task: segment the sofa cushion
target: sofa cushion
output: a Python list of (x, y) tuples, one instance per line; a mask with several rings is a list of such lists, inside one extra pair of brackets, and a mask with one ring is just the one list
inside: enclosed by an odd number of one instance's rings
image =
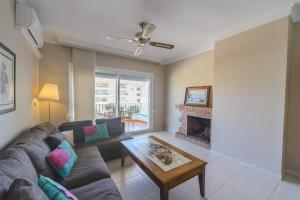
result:
[(97, 134), (101, 135), (100, 136), (100, 140), (107, 139), (111, 136), (109, 135), (108, 131), (107, 124), (105, 123), (101, 124), (97, 124), (96, 127), (97, 125)]
[(111, 137), (108, 139), (104, 140), (100, 140), (86, 144), (75, 147), (78, 148), (84, 148), (92, 146), (97, 146), (99, 150), (101, 153), (109, 151), (111, 152), (114, 150), (118, 150), (116, 149), (122, 150), (123, 148), (120, 142), (121, 141), (125, 140), (132, 139), (132, 137), (125, 133), (122, 134), (117, 136)]
[(42, 123), (35, 126), (31, 128), (32, 131), (36, 130), (40, 130), (48, 134), (49, 136), (49, 134), (53, 134), (57, 132), (57, 130), (54, 126), (47, 122), (43, 123)]
[(122, 200), (122, 198), (115, 184), (111, 178), (104, 178), (106, 179), (99, 180), (97, 181), (83, 186), (72, 190), (70, 191), (80, 200), (92, 199), (95, 200)]
[(97, 126), (95, 125), (91, 125), (93, 126), (87, 126), (83, 127), (83, 131), (85, 140), (85, 143), (89, 143), (100, 139), (100, 135), (98, 134), (97, 133)]
[(105, 122), (104, 124), (100, 124), (84, 127), (83, 128), (83, 132), (85, 136), (85, 143), (89, 143), (100, 140), (107, 139), (110, 137), (107, 129), (107, 125)]
[(96, 125), (90, 125), (92, 126), (87, 126), (83, 127), (83, 132), (86, 138), (87, 135), (88, 136), (93, 136), (97, 134), (97, 129)]
[(0, 160), (0, 173), (12, 179), (20, 178), (23, 179), (27, 179), (33, 182), (33, 183), (37, 183), (38, 177), (38, 175), (30, 159), (24, 150), (17, 148), (11, 147), (1, 153)]
[(83, 145), (75, 146), (76, 149), (85, 148), (91, 146), (97, 146), (100, 152), (101, 152), (102, 158), (106, 161), (121, 157), (123, 152), (123, 146), (122, 146), (120, 141), (131, 139), (133, 138), (126, 133), (124, 133), (118, 136), (110, 137), (109, 139), (97, 141)]
[(27, 141), (31, 141), (33, 137), (35, 139), (43, 140), (48, 136), (47, 133), (38, 129), (34, 129), (36, 130), (30, 130), (25, 132), (18, 137), (13, 143), (14, 144), (26, 143)]
[(0, 198), (1, 200), (4, 199), (6, 193), (9, 189), (11, 184), (13, 181), (14, 180), (8, 177), (8, 176), (1, 174), (0, 175)]
[(57, 148), (61, 143), (61, 141), (62, 143), (64, 139), (65, 141), (65, 138), (63, 134), (61, 133), (56, 133), (51, 135), (50, 135), (45, 138), (45, 140), (51, 150), (53, 150)]
[(45, 193), (41, 190), (39, 186), (27, 180), (23, 179), (15, 179), (11, 185), (8, 191), (5, 196), (5, 200), (49, 200)]
[(60, 143), (58, 147), (48, 154), (47, 159), (50, 163), (53, 168), (60, 176), (61, 177), (65, 179), (69, 174), (73, 167), (73, 166), (77, 159), (77, 156), (73, 149), (70, 145), (65, 139), (64, 141)]
[(103, 151), (110, 151), (114, 149), (123, 149), (123, 147), (121, 143), (121, 141), (131, 139), (133, 138), (131, 137), (127, 134), (121, 134), (123, 135), (116, 136), (111, 138), (111, 139), (103, 141), (104, 142), (98, 145), (100, 152)]
[(84, 148), (76, 150), (76, 153), (78, 158), (71, 171), (69, 175), (69, 176), (64, 179), (60, 179), (59, 182), (66, 187), (66, 188), (71, 189), (82, 186), (101, 179), (110, 177), (110, 173), (108, 169), (97, 148), (95, 147), (90, 147), (88, 148)]
[(14, 146), (21, 148), (27, 153), (31, 160), (38, 174), (44, 175), (48, 177), (53, 178), (57, 176), (46, 159), (47, 155), (51, 152), (49, 147), (44, 140), (42, 140), (31, 137), (32, 138), (27, 138), (27, 140), (17, 142)]
[(38, 177), (38, 176), (32, 163), (30, 159), (26, 153), (22, 150), (23, 149), (10, 147), (6, 150), (2, 152), (1, 151), (0, 160), (0, 199), (3, 199), (5, 194), (9, 189), (10, 186), (14, 179), (18, 179), (19, 178), (23, 179), (27, 179), (33, 182), (33, 183), (37, 183)]
[(115, 117), (117, 118), (103, 119), (96, 119), (96, 124), (102, 124), (106, 123), (108, 128), (108, 133), (109, 131), (110, 136), (115, 136), (119, 135), (123, 133), (123, 129), (121, 119), (121, 117)]
[(59, 130), (62, 131), (73, 130), (74, 139), (74, 143), (77, 145), (79, 144), (83, 144), (85, 140), (84, 141), (83, 127), (86, 126), (90, 126), (94, 123), (93, 122), (92, 120), (86, 120), (84, 121), (69, 122), (63, 123), (63, 124), (59, 126)]
[(49, 199), (54, 200), (77, 200), (77, 198), (69, 191), (61, 185), (54, 181), (49, 178), (42, 176), (40, 176), (38, 185), (39, 185), (41, 189), (45, 192)]

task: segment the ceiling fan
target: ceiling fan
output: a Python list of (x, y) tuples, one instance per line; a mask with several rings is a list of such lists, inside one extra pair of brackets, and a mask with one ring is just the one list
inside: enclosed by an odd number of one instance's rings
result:
[(150, 35), (156, 28), (157, 27), (153, 24), (152, 24), (145, 22), (141, 22), (139, 25), (141, 29), (140, 31), (136, 33), (134, 38), (132, 39), (125, 38), (113, 36), (107, 36), (106, 38), (110, 40), (118, 40), (124, 42), (131, 43), (136, 42), (137, 44), (138, 42), (137, 47), (134, 53), (135, 56), (140, 56), (142, 53), (144, 46), (145, 48), (147, 44), (150, 44), (151, 46), (168, 49), (173, 49), (175, 45), (158, 42), (150, 41)]

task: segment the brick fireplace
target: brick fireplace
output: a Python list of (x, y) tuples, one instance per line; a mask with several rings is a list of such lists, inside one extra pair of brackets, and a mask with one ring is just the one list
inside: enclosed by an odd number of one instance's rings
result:
[(176, 107), (181, 113), (179, 120), (180, 125), (179, 130), (176, 134), (176, 136), (190, 142), (208, 149), (210, 149), (211, 129), (212, 108), (204, 107), (187, 106), (180, 104), (182, 105), (177, 105)]

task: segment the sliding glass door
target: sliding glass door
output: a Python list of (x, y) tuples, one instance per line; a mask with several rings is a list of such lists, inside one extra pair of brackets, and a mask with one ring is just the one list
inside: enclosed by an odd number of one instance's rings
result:
[(148, 80), (137, 79), (137, 77), (133, 78), (127, 78), (120, 78), (120, 115), (126, 124), (126, 129), (129, 131), (136, 131), (150, 128), (149, 127), (150, 120), (150, 114), (149, 109), (150, 105), (149, 103), (150, 81)]
[(96, 118), (110, 118), (120, 116), (125, 125), (126, 132), (130, 132), (139, 131), (143, 130), (150, 129), (152, 125), (152, 120), (151, 109), (152, 105), (151, 98), (151, 86), (152, 82), (151, 76), (147, 75), (136, 74), (133, 72), (129, 73), (124, 71), (120, 72), (103, 70), (99, 70), (96, 72), (95, 85), (95, 108)]
[(116, 116), (117, 100), (117, 76), (106, 74), (97, 74), (95, 78), (95, 112), (96, 118), (111, 118)]

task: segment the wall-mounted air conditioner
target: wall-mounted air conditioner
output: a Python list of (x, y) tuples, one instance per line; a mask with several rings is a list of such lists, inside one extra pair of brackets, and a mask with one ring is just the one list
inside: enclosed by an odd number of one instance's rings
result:
[(33, 8), (27, 5), (25, 0), (16, 0), (16, 27), (26, 39), (29, 43), (34, 49), (37, 49), (42, 47), (44, 42), (43, 39), (43, 33), (41, 24), (35, 11)]

